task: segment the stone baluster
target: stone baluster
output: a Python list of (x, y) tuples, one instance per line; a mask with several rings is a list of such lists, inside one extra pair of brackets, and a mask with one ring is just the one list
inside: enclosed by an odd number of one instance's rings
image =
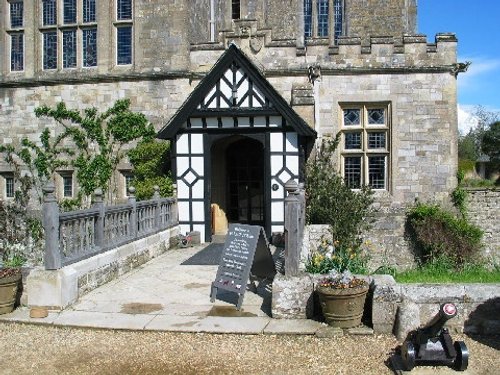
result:
[(154, 210), (154, 230), (157, 231), (161, 229), (161, 205), (160, 190), (159, 186), (156, 185), (152, 188), (154, 189), (153, 200), (155, 201)]
[(130, 222), (129, 221), (130, 229), (130, 233), (129, 233), (132, 238), (136, 238), (137, 236), (139, 226), (138, 219), (135, 193), (136, 189), (132, 186), (128, 188), (129, 194), (128, 203), (131, 207)]
[(95, 232), (94, 236), (94, 240), (96, 248), (102, 248), (105, 242), (104, 233), (105, 211), (103, 196), (103, 192), (101, 188), (97, 188), (94, 192), (94, 198), (93, 206), (99, 210), (98, 216), (97, 216), (94, 228)]
[(55, 195), (55, 186), (51, 180), (43, 189), (44, 198), (43, 201), (43, 224), (45, 235), (45, 252), (44, 259), (45, 269), (52, 270), (60, 269), (62, 266), (62, 261), (59, 246), (59, 208), (56, 196)]

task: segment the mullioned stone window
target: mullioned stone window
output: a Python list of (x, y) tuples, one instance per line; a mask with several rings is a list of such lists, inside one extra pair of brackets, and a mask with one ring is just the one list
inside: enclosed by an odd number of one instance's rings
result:
[[(41, 22), (40, 31), (42, 34), (42, 51), (43, 53), (42, 64), (44, 70), (55, 70), (59, 68), (66, 69), (82, 67), (92, 67), (97, 66), (97, 34), (96, 11), (96, 0), (43, 0), (41, 8)], [(58, 51), (62, 51), (61, 57)], [(62, 57), (62, 61), (58, 60)]]
[(116, 40), (116, 61), (117, 65), (127, 65), (132, 64), (132, 52), (133, 26), (132, 21), (133, 17), (132, 8), (132, 0), (116, 0), (116, 20), (114, 26), (115, 26)]
[(24, 5), (23, 1), (17, 0), (13, 0), (8, 3), (9, 7), (10, 29), (8, 29), (8, 33), (10, 40), (10, 68), (11, 72), (24, 71)]
[(350, 104), (342, 106), (342, 141), (341, 145), (342, 171), (345, 182), (350, 188), (357, 189), (364, 185), (368, 185), (375, 190), (387, 190), (388, 188), (390, 119), (389, 112), (390, 106), (386, 104)]
[(343, 9), (343, 0), (304, 0), (304, 35), (306, 39), (317, 38), (329, 38), (331, 34), (334, 41), (343, 33), (343, 18), (344, 14)]

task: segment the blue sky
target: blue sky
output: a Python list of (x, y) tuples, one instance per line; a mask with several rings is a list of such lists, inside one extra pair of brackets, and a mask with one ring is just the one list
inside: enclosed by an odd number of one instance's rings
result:
[(458, 98), (459, 108), (463, 111), (469, 112), (473, 111), (475, 106), (480, 105), (491, 111), (500, 111), (500, 0), (417, 0), (418, 12), (418, 33), (426, 34), (429, 41), (434, 41), (435, 34), (441, 32), (454, 32), (458, 39), (458, 62), (472, 61), (468, 72), (460, 74), (458, 80)]

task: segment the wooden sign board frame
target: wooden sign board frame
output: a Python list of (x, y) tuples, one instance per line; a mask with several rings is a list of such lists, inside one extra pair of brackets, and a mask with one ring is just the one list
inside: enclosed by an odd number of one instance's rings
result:
[(247, 284), (251, 275), (260, 278), (273, 278), (276, 273), (276, 270), (264, 229), (260, 226), (255, 226), (243, 224), (230, 224), (228, 234), (226, 238), (215, 280), (212, 284), (211, 291), (211, 302), (215, 301), (219, 289), (239, 294), (239, 296), (236, 308), (240, 311)]

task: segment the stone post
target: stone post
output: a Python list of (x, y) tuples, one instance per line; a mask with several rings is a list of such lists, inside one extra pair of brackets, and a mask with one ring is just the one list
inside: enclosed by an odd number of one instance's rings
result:
[(299, 234), (304, 231), (300, 229), (301, 222), (300, 218), (301, 204), (299, 197), (300, 193), (296, 181), (290, 180), (285, 184), (285, 188), (288, 193), (288, 195), (285, 200), (285, 276), (295, 276), (299, 274), (300, 253), (302, 241)]
[(137, 237), (138, 229), (138, 221), (136, 204), (135, 189), (132, 185), (129, 189), (129, 194), (128, 203), (131, 207), (130, 222), (129, 221), (130, 229), (130, 236), (135, 239)]
[(155, 185), (153, 188), (154, 190), (153, 199), (156, 201), (154, 219), (154, 229), (159, 232), (161, 225), (161, 206), (160, 195), (159, 190), (160, 190), (159, 186)]
[(55, 186), (51, 180), (43, 189), (44, 198), (43, 203), (43, 224), (45, 235), (45, 247), (44, 262), (46, 270), (56, 270), (62, 267), (61, 255), (59, 249), (59, 208), (55, 194)]
[(173, 184), (172, 186), (173, 190), (173, 194), (174, 202), (172, 202), (172, 206), (170, 212), (169, 222), (169, 226), (172, 226), (178, 224), (178, 209), (177, 190), (177, 184)]
[(98, 216), (95, 223), (94, 228), (94, 232), (95, 230), (94, 236), (95, 246), (98, 248), (102, 248), (104, 244), (104, 229), (105, 211), (103, 197), (103, 192), (101, 188), (97, 188), (94, 192), (94, 199), (93, 206), (99, 210)]

